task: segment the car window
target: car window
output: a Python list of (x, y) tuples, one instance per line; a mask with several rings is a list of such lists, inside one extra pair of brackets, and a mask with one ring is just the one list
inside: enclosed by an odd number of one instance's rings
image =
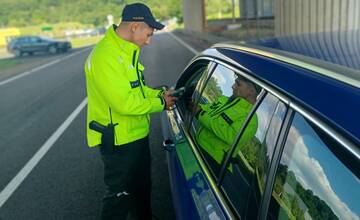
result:
[(243, 219), (256, 219), (260, 204), (261, 198), (265, 188), (265, 183), (267, 175), (268, 169), (270, 165), (274, 149), (286, 111), (286, 106), (271, 94), (268, 94), (261, 103), (242, 134), (239, 141), (234, 150), (225, 170), (224, 178), (221, 185), (224, 192), (230, 201), (234, 208)]
[[(296, 113), (292, 122), (277, 171), (268, 214), (268, 219), (360, 219), (360, 182), (359, 175), (354, 173), (334, 154), (332, 149), (341, 149), (342, 147), (330, 137), (306, 120), (300, 114)], [(356, 164), (349, 164), (353, 166)]]
[(256, 101), (258, 95), (260, 91), (259, 87), (253, 84), (233, 71), (221, 65), (217, 65), (211, 77), (207, 80), (206, 85), (197, 101), (191, 105), (193, 116), (190, 131), (192, 137), (196, 142), (202, 154), (214, 177), (217, 178), (223, 158), (226, 153), (230, 148), (235, 138)]
[(180, 113), (182, 116), (186, 127), (188, 127), (192, 113), (192, 108), (189, 108), (189, 103), (193, 103), (198, 99), (199, 93), (203, 86), (202, 82), (206, 79), (211, 67), (209, 60), (199, 60), (187, 69), (183, 75), (187, 77), (178, 80), (184, 82), (178, 84), (176, 88), (184, 87), (185, 91), (183, 95), (179, 97), (179, 99), (176, 104), (178, 108)]
[(25, 43), (25, 39), (27, 38), (18, 38), (16, 42), (17, 43), (21, 44), (24, 43)]
[(36, 43), (40, 41), (40, 38), (34, 37), (30, 37), (32, 38), (29, 38), (30, 43)]

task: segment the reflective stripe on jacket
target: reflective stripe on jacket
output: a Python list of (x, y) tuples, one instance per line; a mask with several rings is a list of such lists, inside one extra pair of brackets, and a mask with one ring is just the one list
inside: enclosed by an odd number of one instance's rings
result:
[(145, 86), (142, 73), (144, 68), (138, 61), (140, 49), (137, 45), (122, 39), (115, 33), (115, 25), (108, 29), (104, 37), (95, 47), (88, 57), (85, 64), (86, 84), (88, 99), (87, 126), (87, 140), (90, 147), (101, 144), (101, 134), (89, 129), (88, 125), (90, 121), (94, 120), (104, 125), (110, 124), (110, 117), (109, 108), (111, 108), (112, 118), (113, 123), (119, 123), (115, 128), (115, 145), (120, 145), (135, 141), (148, 135), (150, 119), (149, 113), (160, 112), (164, 109), (164, 100), (159, 96), (162, 90), (156, 90)]

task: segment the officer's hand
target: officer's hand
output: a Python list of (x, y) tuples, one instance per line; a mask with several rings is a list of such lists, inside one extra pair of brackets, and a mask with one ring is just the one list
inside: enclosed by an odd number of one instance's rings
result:
[(163, 93), (163, 97), (165, 98), (166, 94), (168, 96), (169, 95), (175, 91), (173, 88), (170, 88), (170, 89), (166, 91)]
[(168, 110), (170, 110), (173, 106), (177, 100), (179, 98), (175, 97), (174, 97), (170, 95), (171, 93), (170, 89), (169, 91), (165, 92), (163, 96), (164, 100), (165, 100), (166, 106), (165, 108)]

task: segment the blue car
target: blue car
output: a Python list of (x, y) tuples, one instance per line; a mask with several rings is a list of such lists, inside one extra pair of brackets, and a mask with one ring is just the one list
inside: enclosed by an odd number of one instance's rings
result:
[(184, 92), (179, 98), (174, 109), (163, 113), (162, 120), (164, 147), (167, 151), (169, 173), (173, 200), (177, 219), (360, 219), (360, 58), (358, 37), (344, 37), (344, 41), (331, 33), (321, 33), (321, 35), (310, 34), (302, 36), (267, 39), (248, 44), (218, 44), (204, 51), (193, 59), (181, 75), (176, 84), (176, 89), (183, 88)]
[(12, 53), (17, 57), (19, 57), (23, 55), (23, 54), (27, 54), (32, 55), (39, 52), (46, 53), (55, 54), (59, 52), (66, 52), (70, 50), (72, 46), (70, 41), (66, 41), (58, 40), (46, 37), (34, 36), (20, 36), (22, 37), (15, 38), (11, 40), (7, 47), (8, 52)]

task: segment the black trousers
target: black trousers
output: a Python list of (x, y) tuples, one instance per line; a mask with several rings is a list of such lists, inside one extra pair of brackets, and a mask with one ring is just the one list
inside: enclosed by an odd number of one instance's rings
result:
[(107, 191), (103, 199), (101, 218), (103, 220), (115, 220), (137, 219), (142, 220), (151, 219), (151, 158), (148, 137), (120, 146), (115, 146), (113, 152), (104, 152), (100, 145), (100, 150), (104, 166), (104, 181), (107, 187)]

